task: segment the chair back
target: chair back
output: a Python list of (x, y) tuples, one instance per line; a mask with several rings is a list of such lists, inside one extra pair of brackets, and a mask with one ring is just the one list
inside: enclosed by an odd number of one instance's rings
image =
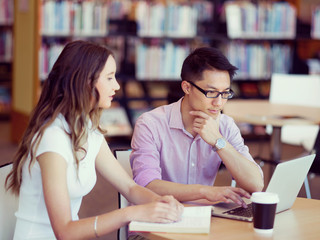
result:
[[(130, 163), (130, 155), (132, 151), (131, 149), (116, 149), (115, 151), (114, 149), (114, 154), (117, 159), (122, 166), (131, 177), (133, 177), (132, 171)], [(119, 208), (123, 208), (129, 206), (129, 203), (125, 197), (119, 193), (118, 194), (119, 204)], [(118, 240), (127, 240), (127, 227), (123, 227), (118, 230)]]
[[(320, 76), (312, 75), (280, 74), (277, 73), (273, 74), (272, 73), (270, 94), (269, 101), (272, 103), (294, 105), (313, 107), (318, 107), (320, 112)], [(281, 142), (288, 144), (297, 145), (301, 145), (309, 152), (312, 150), (319, 127), (318, 125), (306, 125), (302, 126), (286, 125), (281, 128)], [(266, 130), (269, 135), (272, 131), (269, 125)]]
[(320, 128), (319, 131), (317, 135), (313, 149), (313, 151), (316, 155), (316, 156), (310, 169), (310, 172), (318, 174), (320, 174)]
[(18, 200), (20, 199), (9, 191), (6, 191), (5, 186), (5, 180), (12, 168), (12, 163), (9, 164), (7, 164), (0, 166), (0, 239), (6, 240), (7, 239), (13, 239), (14, 232), (16, 221), (15, 212), (17, 211), (18, 207)]

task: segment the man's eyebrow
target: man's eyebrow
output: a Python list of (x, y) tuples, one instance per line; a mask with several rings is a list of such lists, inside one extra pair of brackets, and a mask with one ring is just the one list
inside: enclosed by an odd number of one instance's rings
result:
[[(208, 85), (207, 84), (207, 88), (210, 88), (215, 90), (218, 91), (218, 89), (212, 86)], [(228, 87), (223, 90), (224, 91), (232, 89), (230, 88), (232, 87)]]

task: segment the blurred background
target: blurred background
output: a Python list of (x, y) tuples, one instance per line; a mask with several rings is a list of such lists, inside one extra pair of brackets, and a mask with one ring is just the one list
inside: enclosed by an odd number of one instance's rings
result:
[[(234, 1), (214, 0), (131, 0), (85, 0), (81, 1), (59, 0), (20, 1), (8, 0), (0, 0), (0, 82), (0, 164), (10, 162), (28, 122), (32, 110), (38, 100), (42, 85), (61, 51), (67, 42), (79, 39), (105, 44), (114, 52), (117, 63), (117, 78), (121, 86), (111, 108), (103, 113), (101, 122), (108, 130), (106, 137), (112, 149), (129, 148), (132, 132), (136, 119), (142, 113), (161, 105), (173, 102), (183, 96), (180, 87), (180, 71), (183, 60), (195, 48), (201, 46), (212, 46), (220, 49), (239, 70), (231, 86), (236, 95), (231, 101), (246, 100), (259, 100), (270, 101), (271, 87), (275, 75), (279, 74), (288, 80), (298, 76), (305, 84), (306, 90), (294, 92), (296, 99), (301, 108), (312, 105), (316, 114), (320, 112), (320, 103), (311, 100), (320, 87), (320, 0), (287, 0), (283, 1), (271, 0)], [(270, 126), (241, 122), (236, 119), (245, 141), (256, 160), (262, 167), (265, 174), (266, 185), (272, 173), (272, 166), (262, 159), (272, 161), (271, 136)], [(281, 139), (281, 161), (289, 160), (313, 151), (319, 128), (320, 119), (313, 119), (315, 123), (311, 131), (301, 130), (288, 135), (283, 133)], [(87, 216), (112, 210), (117, 208), (117, 192), (113, 187), (99, 178), (96, 187), (84, 200), (80, 215)], [(309, 181), (312, 198), (320, 199), (319, 166), (316, 171), (310, 172)], [(231, 178), (224, 168), (221, 168), (215, 185), (230, 185)], [(296, 83), (294, 81), (281, 91), (280, 98), (287, 99), (287, 92), (292, 93)], [(112, 233), (104, 239), (116, 239), (116, 233)], [(303, 186), (298, 196), (307, 197)]]

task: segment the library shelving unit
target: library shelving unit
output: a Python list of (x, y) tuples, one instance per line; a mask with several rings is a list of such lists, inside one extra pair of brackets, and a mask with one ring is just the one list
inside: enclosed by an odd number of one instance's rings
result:
[(11, 96), (12, 60), (12, 37), (13, 15), (13, 1), (7, 0), (0, 0), (0, 6), (2, 6), (0, 10), (0, 120), (4, 119), (8, 119), (10, 115)]
[[(150, 76), (140, 79), (142, 84), (142, 96), (129, 96), (126, 92), (137, 94), (130, 89), (133, 85), (132, 82), (136, 82), (135, 49), (141, 39), (150, 37), (137, 35), (137, 21), (133, 21), (129, 15), (136, 10), (130, 10), (125, 13), (123, 17), (119, 17), (119, 12), (117, 4), (123, 4), (125, 9), (129, 7), (133, 9), (141, 2), (131, 1), (81, 1), (77, 2), (69, 1), (59, 1), (47, 0), (35, 1), (28, 1), (28, 5), (24, 10), (16, 6), (15, 25), (15, 49), (14, 54), (20, 57), (15, 59), (14, 68), (13, 101), (12, 118), (12, 141), (18, 142), (26, 126), (30, 114), (38, 99), (41, 88), (41, 80), (45, 79), (50, 68), (66, 42), (76, 39), (87, 39), (107, 44), (114, 51), (120, 67), (118, 78), (123, 87), (119, 99), (120, 104), (125, 106), (130, 122), (132, 122), (132, 112), (129, 108), (134, 104), (141, 106), (141, 99), (145, 100), (148, 104), (155, 100), (162, 101), (165, 97), (149, 96), (144, 93), (149, 90), (147, 85), (142, 82), (150, 82)], [(105, 19), (101, 18), (101, 31), (92, 31), (93, 25), (89, 24), (97, 21), (90, 18), (93, 15), (104, 16), (103, 12), (107, 14), (106, 5), (111, 9)], [(180, 34), (176, 41), (190, 41), (193, 36)], [(73, 15), (76, 19), (80, 15), (81, 24), (77, 24), (68, 12), (71, 7), (74, 11)], [(175, 38), (172, 33), (170, 36), (161, 36), (162, 40)], [(195, 11), (186, 4), (186, 14)], [(104, 9), (100, 14), (93, 14), (92, 10), (96, 11)], [(155, 84), (162, 82), (161, 78), (156, 80), (152, 79)], [(73, 21), (72, 28), (67, 23), (71, 21)], [(165, 79), (170, 82), (176, 82), (176, 76), (172, 81)], [(173, 6), (175, 11), (179, 11), (176, 6)], [(132, 25), (134, 34), (130, 29)], [(179, 58), (185, 57), (186, 51), (183, 56)]]
[[(266, 20), (259, 20), (259, 32), (252, 32), (250, 24), (243, 31), (240, 25), (230, 25), (230, 15), (234, 18), (240, 15), (236, 4), (222, 0), (205, 0), (189, 1), (185, 0), (167, 1), (163, 0), (135, 1), (126, 0), (122, 1), (102, 0), (98, 1), (74, 1), (30, 0), (27, 7), (23, 8), (15, 6), (13, 93), (12, 110), (12, 140), (18, 142), (26, 126), (30, 113), (37, 102), (41, 87), (41, 80), (45, 79), (50, 68), (66, 42), (76, 39), (85, 39), (106, 44), (115, 52), (118, 68), (117, 77), (122, 87), (117, 98), (118, 104), (124, 107), (129, 121), (132, 125), (140, 112), (174, 100), (181, 95), (179, 74), (182, 63), (191, 50), (199, 46), (213, 46), (222, 49), (233, 64), (239, 68), (239, 73), (233, 84), (238, 97), (250, 97), (267, 98), (269, 93), (270, 77), (272, 72), (292, 72), (292, 60), (294, 55), (301, 55), (301, 50), (307, 45), (303, 41), (297, 40), (295, 27), (290, 25), (285, 33), (282, 28), (279, 33), (273, 36), (267, 28)], [(251, 14), (246, 14), (249, 18), (247, 22), (252, 23), (252, 17), (256, 13), (263, 14), (273, 14), (267, 10), (274, 6), (280, 6), (277, 10), (277, 21), (283, 20), (281, 12), (291, 10), (288, 6), (293, 6), (294, 16), (292, 22), (296, 21), (296, 11), (303, 2), (299, 0), (275, 1), (269, 7), (264, 8), (265, 1), (242, 2), (240, 14), (247, 7)], [(308, 51), (312, 52), (319, 51), (317, 43), (312, 45), (313, 49), (308, 46)], [(71, 16), (85, 19), (82, 24), (78, 24)], [(231, 6), (231, 15), (226, 12), (227, 6)], [(310, 37), (304, 39), (306, 43), (311, 42)], [(92, 14), (92, 11), (99, 11), (99, 14)], [(71, 8), (74, 14), (67, 13)], [(99, 15), (99, 19), (91, 18)], [(71, 21), (72, 25), (65, 25)], [(92, 25), (94, 21), (99, 25)]]
[(259, 1), (255, 2), (247, 1), (234, 1), (232, 2), (226, 2), (225, 6), (227, 30), (228, 38), (231, 40), (223, 47), (230, 61), (239, 68), (238, 73), (235, 79), (233, 88), (238, 92), (237, 96), (243, 98), (269, 98), (270, 81), (272, 73), (290, 73), (291, 71), (294, 48), (294, 41), (296, 38), (296, 7), (289, 2), (265, 1)]
[[(89, 37), (101, 37), (106, 35), (106, 20), (100, 22), (93, 26), (93, 23), (88, 21), (78, 25), (74, 25), (71, 32), (70, 26), (63, 24), (71, 21), (65, 20), (69, 13), (65, 11), (74, 3), (74, 12), (79, 13), (82, 9), (82, 4), (87, 4), (85, 8), (87, 10), (84, 14), (91, 19), (90, 15), (96, 16), (101, 12), (100, 18), (103, 19), (106, 14), (106, 1), (81, 1), (77, 2), (69, 1), (35, 0), (26, 1), (24, 6), (15, 4), (14, 33), (14, 57), (12, 103), (11, 126), (11, 138), (14, 143), (19, 141), (28, 123), (30, 114), (37, 102), (41, 91), (41, 82), (46, 76), (48, 70), (52, 64), (48, 59), (52, 59), (59, 54), (63, 46), (66, 42), (76, 38)], [(92, 13), (96, 9), (96, 15)]]
[[(272, 73), (283, 73), (308, 74), (308, 70), (306, 66), (306, 60), (314, 53), (320, 51), (319, 41), (315, 40), (310, 37), (310, 25), (300, 22), (301, 8), (303, 1), (230, 1), (225, 4), (226, 13), (227, 33), (230, 41), (227, 45), (226, 50), (228, 58), (239, 68), (238, 75), (234, 82), (233, 88), (238, 92), (238, 97), (245, 98), (269, 98), (270, 85)], [(249, 136), (264, 135), (260, 128), (255, 129), (251, 126), (245, 126)], [(313, 9), (309, 4), (308, 8), (309, 22), (311, 19), (311, 10)]]

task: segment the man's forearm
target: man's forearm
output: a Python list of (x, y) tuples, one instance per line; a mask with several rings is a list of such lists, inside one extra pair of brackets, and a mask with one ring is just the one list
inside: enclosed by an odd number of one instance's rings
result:
[(219, 150), (218, 153), (226, 167), (236, 181), (238, 186), (244, 189), (249, 192), (261, 191), (263, 189), (264, 183), (262, 175), (259, 167), (253, 162), (247, 159), (237, 151), (228, 143), (226, 148)]
[(173, 195), (178, 201), (183, 202), (198, 201), (199, 203), (204, 202), (204, 204), (212, 203), (219, 201), (228, 202), (232, 201), (236, 203), (241, 206), (246, 205), (242, 198), (243, 197), (249, 198), (250, 194), (244, 190), (240, 188), (234, 188), (230, 186), (220, 187), (209, 186), (194, 184), (180, 184), (166, 181), (158, 180), (154, 180), (146, 186), (160, 195)]
[(160, 197), (157, 193), (154, 192), (149, 189), (143, 187), (136, 184), (135, 186), (131, 187), (129, 194), (128, 199), (131, 203), (138, 204), (144, 204), (155, 200)]
[(146, 187), (158, 194), (161, 195), (171, 195), (175, 197), (180, 202), (197, 200), (199, 199), (203, 199), (204, 197), (201, 193), (201, 188), (207, 187), (199, 184), (183, 184), (171, 182), (163, 180), (153, 180), (153, 181), (149, 183)]

